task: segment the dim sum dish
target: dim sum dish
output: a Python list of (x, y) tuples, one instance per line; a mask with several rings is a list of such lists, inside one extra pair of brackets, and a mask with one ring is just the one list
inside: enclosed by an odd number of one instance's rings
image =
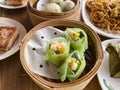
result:
[[(27, 7), (28, 11), (29, 12), (30, 12), (30, 19), (33, 19), (30, 21), (34, 21), (33, 25), (34, 24), (38, 21), (39, 22), (43, 21), (41, 22), (51, 19), (59, 19), (57, 18), (61, 19), (65, 18), (65, 19), (80, 20), (81, 5), (80, 0), (29, 0)], [(32, 15), (31, 14), (34, 14), (34, 16)]]
[(112, 90), (119, 90), (120, 86), (120, 75), (119, 77), (120, 70), (119, 65), (120, 67), (120, 60), (119, 56), (120, 54), (119, 52), (120, 48), (119, 50), (120, 46), (119, 48), (120, 39), (109, 39), (102, 42), (102, 43), (104, 54), (103, 62), (97, 74), (98, 78), (99, 81), (102, 88), (102, 90), (107, 90), (109, 88)]
[(109, 43), (106, 49), (106, 50), (109, 54), (109, 67), (110, 75), (111, 77), (120, 78), (120, 43), (118, 42), (116, 43)]
[[(51, 62), (55, 65), (61, 66), (57, 68), (61, 68), (57, 71), (60, 73), (61, 77), (61, 81), (65, 81), (67, 77), (70, 81), (77, 79), (81, 74), (85, 68), (86, 64), (85, 57), (84, 53), (85, 51), (88, 47), (88, 43), (86, 43), (88, 39), (87, 38), (87, 34), (84, 32), (85, 31), (79, 28), (66, 28), (64, 34), (67, 34), (63, 36), (66, 36), (64, 37), (58, 37), (54, 38), (48, 42), (48, 43), (46, 47), (46, 55), (45, 59)], [(77, 43), (73, 42), (74, 39), (75, 41), (79, 40)], [(82, 39), (84, 40), (80, 40), (81, 39)], [(78, 46), (75, 45), (77, 44)], [(69, 39), (68, 37), (69, 35)], [(80, 46), (80, 50), (79, 48)]]
[(99, 34), (100, 34), (107, 37), (114, 38), (120, 38), (119, 33), (120, 35), (120, 16), (119, 18), (120, 14), (120, 1), (118, 0), (84, 0), (82, 6), (82, 13), (83, 19), (87, 25), (88, 25)]
[(66, 39), (70, 41), (71, 45), (72, 48), (76, 50), (85, 51), (88, 47), (88, 40), (87, 35), (82, 29), (78, 28), (67, 28), (65, 31), (65, 37), (68, 38)]
[[(41, 1), (36, 1), (36, 3), (35, 4), (36, 4), (36, 7), (34, 7), (36, 9), (40, 11), (46, 11), (46, 12), (55, 12), (55, 13), (61, 13), (61, 12), (64, 12), (71, 10), (75, 7), (75, 1), (74, 0), (66, 0), (64, 1), (64, 0), (46, 0), (44, 2), (41, 0)], [(41, 8), (41, 3), (44, 3), (45, 2), (44, 6)], [(37, 3), (37, 4), (36, 4)], [(35, 5), (34, 6), (35, 6)]]
[(83, 52), (75, 51), (73, 51), (66, 59), (63, 63), (59, 68), (58, 71), (61, 75), (61, 81), (67, 80), (65, 79), (67, 78), (71, 81), (76, 80), (78, 78), (85, 68), (86, 64), (85, 57)]
[(25, 0), (5, 0), (5, 4), (8, 5), (17, 6), (22, 5), (27, 1)]
[[(86, 85), (87, 85), (97, 72), (102, 62), (103, 56), (102, 46), (101, 45), (100, 40), (97, 34), (89, 27), (83, 23), (78, 21), (63, 19), (53, 19), (48, 21), (41, 23), (36, 26), (31, 30), (30, 30), (23, 40), (20, 47), (20, 59), (23, 66), (25, 70), (28, 74), (35, 82), (37, 84), (41, 87), (46, 90), (51, 90), (55, 89), (64, 90), (75, 90), (84, 89)], [(73, 42), (77, 44), (79, 45), (77, 45), (73, 44)]]
[(4, 59), (12, 55), (18, 51), (19, 49), (19, 45), (21, 42), (26, 33), (26, 30), (22, 24), (15, 20), (8, 18), (6, 18), (0, 17), (0, 22), (1, 20), (0, 25), (0, 60), (6, 60)]
[(45, 59), (49, 60), (51, 62), (56, 65), (59, 65), (65, 60), (69, 53), (70, 47), (70, 42), (65, 39), (66, 38), (61, 37), (57, 37), (53, 39), (48, 43), (48, 45), (46, 47), (46, 55)]
[(4, 51), (8, 51), (12, 46), (17, 39), (17, 38), (19, 34), (19, 32), (16, 27), (5, 26), (1, 26), (0, 29), (0, 52), (1, 50)]
[(0, 0), (0, 7), (8, 9), (17, 9), (22, 8), (27, 6), (28, 0)]

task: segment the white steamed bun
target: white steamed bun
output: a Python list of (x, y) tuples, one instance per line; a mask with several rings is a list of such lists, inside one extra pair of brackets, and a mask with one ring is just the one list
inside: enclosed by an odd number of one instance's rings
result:
[(50, 3), (55, 3), (59, 4), (65, 0), (49, 0)]
[(55, 12), (58, 13), (62, 12), (62, 11), (59, 5), (55, 3), (47, 3), (45, 7), (45, 11), (51, 12)]

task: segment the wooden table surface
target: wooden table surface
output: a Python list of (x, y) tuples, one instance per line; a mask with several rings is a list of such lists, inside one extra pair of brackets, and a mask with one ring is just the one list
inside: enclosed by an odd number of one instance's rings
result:
[[(0, 90), (44, 90), (42, 89), (33, 82), (32, 80), (27, 74), (24, 70), (21, 64), (20, 60), (19, 51), (18, 52), (7, 58), (0, 61)], [(0, 8), (0, 17), (5, 17), (17, 20), (18, 21), (22, 24), (23, 24), (27, 31), (28, 31), (33, 27), (30, 21), (26, 8), (24, 8), (13, 10), (6, 9)], [(101, 90), (101, 88), (97, 78), (97, 76), (95, 76), (87, 86), (84, 90)], [(101, 39), (103, 39), (102, 36)]]

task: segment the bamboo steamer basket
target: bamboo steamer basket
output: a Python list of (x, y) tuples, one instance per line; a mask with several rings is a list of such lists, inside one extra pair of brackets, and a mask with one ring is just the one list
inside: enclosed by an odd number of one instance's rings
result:
[[(80, 19), (81, 11), (80, 2), (78, 2), (78, 5), (73, 9), (75, 9), (74, 12), (70, 13), (64, 12), (68, 14), (58, 13), (61, 15), (56, 15), (56, 16), (52, 14), (50, 15), (52, 16), (47, 16), (40, 14), (36, 13), (34, 10), (34, 8), (31, 8), (30, 4), (28, 2), (27, 9), (31, 22), (33, 25), (34, 26), (44, 21), (46, 21), (52, 19), (66, 19), (75, 20), (79, 21)], [(44, 12), (47, 13), (52, 13), (50, 12)], [(57, 13), (56, 13), (54, 14), (59, 14)]]
[(30, 18), (30, 20), (33, 26), (34, 26), (42, 22), (49, 20), (51, 18), (47, 18), (39, 16), (33, 13), (32, 12), (29, 8), (29, 6), (27, 6), (27, 10)]
[[(78, 21), (65, 19), (52, 19), (47, 21), (46, 21), (39, 24), (29, 31), (28, 33), (24, 38), (21, 43), (20, 48), (20, 57), (21, 63), (22, 65), (25, 70), (35, 83), (45, 90), (81, 90), (85, 88), (96, 74), (101, 65), (103, 58), (103, 51), (102, 47), (101, 42), (98, 36), (90, 27), (83, 23)], [(90, 58), (93, 60), (88, 63), (88, 61), (86, 62), (91, 66), (93, 67), (91, 68), (87, 68), (87, 65), (86, 68), (87, 72), (82, 76), (80, 77), (76, 80), (69, 82), (55, 82), (55, 81), (51, 79), (45, 78), (35, 73), (30, 68), (26, 61), (27, 59), (25, 55), (24, 56), (25, 50), (25, 46), (30, 39), (31, 39), (35, 32), (41, 29), (41, 28), (48, 27), (46, 26), (61, 27), (74, 27), (81, 28), (87, 33), (88, 37), (88, 41), (89, 49), (88, 47), (89, 52), (94, 56)], [(94, 62), (93, 65), (89, 63)]]
[[(44, 21), (50, 20), (51, 18), (42, 17), (42, 16), (37, 15), (30, 10), (29, 5), (27, 6), (27, 9), (31, 22), (34, 27), (36, 25)], [(80, 20), (80, 17), (79, 17), (80, 16), (80, 8), (78, 9), (78, 12), (74, 13), (73, 14), (67, 17), (59, 17), (59, 18), (57, 18), (57, 19), (69, 19), (69, 20), (76, 20), (76, 21), (79, 21)], [(55, 19), (56, 19), (56, 18)]]
[[(80, 8), (80, 0), (72, 0), (74, 1), (76, 5), (75, 6), (72, 10), (64, 12), (58, 13), (52, 12), (40, 11), (38, 10), (34, 7), (38, 0), (29, 0), (28, 4), (31, 11), (37, 15), (48, 18), (53, 18), (53, 19), (57, 18), (61, 18), (68, 17), (75, 13), (80, 12), (79, 10)], [(78, 16), (77, 16), (75, 17), (80, 17)]]

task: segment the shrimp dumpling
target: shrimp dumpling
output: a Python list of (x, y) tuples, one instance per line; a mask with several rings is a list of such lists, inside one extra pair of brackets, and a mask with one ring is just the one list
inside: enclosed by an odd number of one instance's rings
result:
[(62, 12), (61, 8), (58, 4), (54, 3), (47, 3), (45, 7), (45, 11), (49, 12), (53, 12), (58, 13)]
[(69, 40), (68, 42), (64, 37), (57, 37), (55, 38), (54, 38), (48, 42), (47, 46), (46, 47), (46, 53), (45, 60), (47, 60), (54, 64), (55, 65), (59, 66), (66, 58), (69, 54), (70, 44)]
[(55, 3), (59, 4), (63, 2), (65, 0), (49, 0), (50, 3)]
[(79, 50), (77, 51), (84, 52), (88, 47), (88, 40), (87, 35), (84, 30), (83, 30), (80, 28), (67, 28), (65, 31), (65, 35), (66, 39), (70, 41), (71, 48), (74, 50)]
[(61, 3), (60, 4), (61, 7), (63, 12), (71, 10), (75, 7), (75, 3), (74, 2), (70, 0), (65, 0), (67, 1), (64, 1)]
[(86, 65), (85, 57), (83, 53), (84, 52), (80, 52), (76, 50), (71, 53), (70, 54), (67, 58), (61, 65), (58, 70), (58, 72), (59, 72), (61, 76), (61, 80), (62, 82), (66, 80), (67, 79), (69, 79), (71, 81), (76, 80), (81, 74), (84, 70)]

